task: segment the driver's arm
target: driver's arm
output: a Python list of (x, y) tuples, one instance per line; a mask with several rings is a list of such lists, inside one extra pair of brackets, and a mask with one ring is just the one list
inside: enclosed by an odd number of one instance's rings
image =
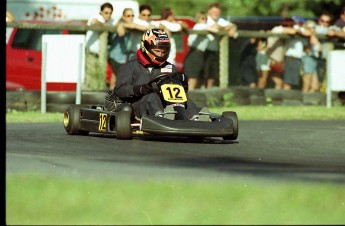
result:
[(134, 98), (133, 85), (134, 78), (133, 77), (133, 70), (128, 63), (126, 64), (121, 66), (118, 71), (117, 76), (116, 84), (114, 90), (115, 94), (121, 98), (122, 99), (129, 99)]

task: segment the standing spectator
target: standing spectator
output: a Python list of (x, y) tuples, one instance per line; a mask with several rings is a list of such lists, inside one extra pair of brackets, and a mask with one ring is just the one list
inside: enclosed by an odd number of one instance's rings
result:
[(337, 19), (334, 25), (340, 28), (341, 29), (345, 32), (345, 6), (343, 6), (341, 10), (339, 18)]
[(345, 6), (343, 6), (340, 13), (339, 17), (334, 24), (334, 25), (333, 29), (329, 29), (327, 35), (329, 36), (327, 37), (331, 37), (340, 38), (334, 44), (334, 49), (343, 50), (345, 46)]
[(256, 39), (256, 48), (257, 52), (256, 57), (256, 66), (258, 77), (257, 87), (261, 89), (265, 89), (267, 85), (267, 80), (268, 82), (270, 68), (269, 63), (270, 62), (268, 57), (266, 53), (267, 47), (267, 38), (260, 38)]
[(243, 86), (247, 86), (251, 88), (255, 88), (257, 83), (258, 75), (257, 77), (256, 62), (256, 58), (257, 52), (256, 48), (257, 46), (256, 42), (256, 38), (252, 38), (248, 39), (245, 39), (244, 43), (243, 43), (240, 56), (239, 65), (241, 73), (241, 83)]
[[(267, 48), (266, 53), (269, 58), (270, 62), (270, 70), (269, 75), (272, 80), (274, 83), (274, 88), (277, 89), (281, 89), (283, 88), (283, 84), (284, 62), (284, 57), (286, 49), (286, 39), (281, 38), (277, 37), (269, 37), (267, 40)], [(294, 24), (294, 23), (293, 19), (289, 18), (284, 18), (281, 25), (276, 26), (272, 28), (271, 32), (274, 33), (282, 33), (285, 27), (286, 28), (292, 28)]]
[(178, 21), (175, 19), (174, 12), (172, 8), (168, 7), (169, 8), (163, 8), (161, 11), (161, 16), (160, 21), (155, 21), (154, 24), (158, 27), (166, 32), (169, 36), (171, 44), (171, 48), (170, 53), (168, 60), (168, 62), (173, 63), (171, 64), (176, 64), (175, 60), (176, 56), (176, 44), (174, 36), (173, 38), (173, 33), (183, 31), (184, 29), (188, 29), (188, 25), (184, 22)]
[(299, 35), (303, 34), (303, 30), (300, 29), (302, 24), (304, 23), (304, 18), (299, 16), (292, 16), (294, 23), (293, 27), (282, 27), (281, 33), (292, 35), (292, 38), (288, 39), (286, 45), (286, 49), (284, 63), (284, 69), (283, 78), (284, 82), (283, 89), (290, 90), (296, 88), (300, 88), (301, 72), (301, 59), (304, 54), (304, 47), (305, 39)]
[[(199, 87), (199, 83), (201, 79), (204, 56), (205, 51), (210, 38), (213, 39), (213, 36), (209, 35), (205, 35), (189, 34), (188, 39), (189, 52), (188, 52), (186, 57), (184, 61), (184, 68), (183, 70), (189, 78), (189, 90), (193, 90)], [(196, 23), (193, 27), (193, 30), (206, 30), (214, 33), (218, 32), (217, 27), (209, 27), (207, 24), (207, 15), (205, 11), (201, 11), (196, 14)]]
[[(216, 78), (219, 78), (219, 42), (221, 37), (216, 35), (212, 41), (210, 41), (205, 52), (204, 66), (203, 68), (206, 81), (206, 88), (210, 88), (214, 86)], [(236, 35), (237, 26), (229, 21), (222, 18), (220, 18), (221, 14), (221, 5), (217, 2), (209, 4), (207, 14), (208, 14), (207, 23), (210, 26), (216, 26), (221, 31), (226, 31), (229, 37), (235, 37)]]
[(316, 22), (312, 20), (307, 20), (303, 26), (303, 29), (307, 30), (304, 32), (310, 32), (309, 37), (304, 49), (305, 53), (305, 54), (302, 58), (303, 75), (302, 76), (302, 92), (305, 93), (311, 92), (315, 92), (319, 91), (319, 82), (317, 74), (317, 57), (319, 56), (319, 52), (321, 49), (321, 45), (319, 41), (316, 37), (315, 34), (315, 30)]
[[(133, 23), (144, 27), (147, 29), (155, 28), (155, 25), (152, 24), (151, 16), (152, 14), (152, 9), (150, 5), (144, 4), (139, 6), (139, 13), (138, 17), (134, 17), (134, 19)], [(131, 43), (129, 59), (136, 54), (137, 51), (140, 47), (141, 40), (143, 31), (134, 29), (130, 32), (132, 32), (131, 37)]]
[(120, 66), (126, 63), (129, 59), (129, 55), (132, 47), (131, 38), (132, 32), (129, 32), (129, 30), (141, 30), (141, 32), (146, 31), (146, 27), (139, 25), (133, 23), (134, 19), (134, 13), (133, 9), (129, 8), (125, 8), (123, 11), (122, 16), (115, 25), (117, 29), (116, 33), (111, 34), (109, 41), (109, 51), (108, 55), (109, 61), (112, 67), (113, 72), (116, 74)]
[[(320, 84), (320, 89), (324, 90), (325, 86), (324, 82), (326, 75), (326, 59), (328, 54), (333, 48), (333, 44), (331, 43), (327, 40), (320, 40), (322, 47), (321, 53), (318, 59), (317, 60), (317, 71), (318, 77)], [(328, 34), (330, 30), (341, 30), (335, 26), (331, 26), (333, 19), (333, 15), (329, 12), (325, 11), (320, 14), (320, 15), (318, 19), (317, 24), (315, 28), (315, 33), (318, 34), (326, 35)]]
[[(86, 45), (85, 43), (86, 51), (86, 62), (85, 77), (85, 81), (82, 89), (89, 90), (103, 90), (106, 88), (106, 84), (105, 79), (103, 73), (100, 73), (101, 69), (98, 61), (100, 41), (99, 40), (99, 32), (88, 30), (86, 33)], [(113, 5), (107, 2), (101, 5), (99, 14), (90, 17), (87, 23), (88, 26), (95, 25), (107, 26), (112, 24), (111, 16), (113, 11)], [(112, 80), (114, 84), (115, 78), (113, 75)]]
[[(334, 37), (338, 38), (343, 39), (343, 43), (345, 38), (345, 29), (343, 28), (342, 30), (338, 30), (330, 29), (327, 34), (330, 37)], [(337, 49), (344, 49), (345, 43), (344, 43), (340, 46), (342, 47)]]

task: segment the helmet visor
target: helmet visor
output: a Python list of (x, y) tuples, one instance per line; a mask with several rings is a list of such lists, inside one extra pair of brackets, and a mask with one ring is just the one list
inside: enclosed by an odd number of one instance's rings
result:
[(155, 41), (154, 45), (153, 43), (149, 44), (150, 43), (144, 43), (146, 44), (145, 47), (149, 52), (155, 56), (157, 60), (162, 62), (166, 60), (169, 57), (171, 45), (169, 40), (155, 40)]

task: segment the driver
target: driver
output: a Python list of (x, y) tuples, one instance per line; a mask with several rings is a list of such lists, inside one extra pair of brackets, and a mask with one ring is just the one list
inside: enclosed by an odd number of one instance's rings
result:
[[(169, 118), (169, 115), (173, 115), (171, 111), (174, 111), (172, 105), (164, 106), (157, 92), (158, 88), (154, 84), (149, 84), (150, 81), (161, 74), (177, 73), (177, 77), (184, 87), (187, 93), (188, 87), (188, 78), (182, 73), (178, 73), (175, 65), (167, 61), (170, 52), (171, 44), (167, 33), (160, 29), (156, 28), (153, 28), (148, 30), (143, 34), (140, 47), (137, 51), (136, 55), (125, 64), (120, 67), (118, 71), (116, 85), (114, 89), (114, 94), (122, 100), (122, 101), (131, 103), (136, 117), (140, 118), (145, 115), (154, 115)], [(187, 100), (186, 109), (188, 118), (193, 120), (199, 115), (199, 109), (191, 100)]]

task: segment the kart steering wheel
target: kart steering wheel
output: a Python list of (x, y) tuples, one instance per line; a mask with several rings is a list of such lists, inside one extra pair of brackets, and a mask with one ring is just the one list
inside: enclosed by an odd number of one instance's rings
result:
[(169, 75), (169, 77), (173, 75), (175, 75), (175, 73), (171, 73), (173, 74), (161, 74), (156, 77), (152, 79), (148, 82), (149, 83), (147, 84), (152, 86), (154, 82), (155, 83), (156, 83), (163, 78), (168, 77)]

